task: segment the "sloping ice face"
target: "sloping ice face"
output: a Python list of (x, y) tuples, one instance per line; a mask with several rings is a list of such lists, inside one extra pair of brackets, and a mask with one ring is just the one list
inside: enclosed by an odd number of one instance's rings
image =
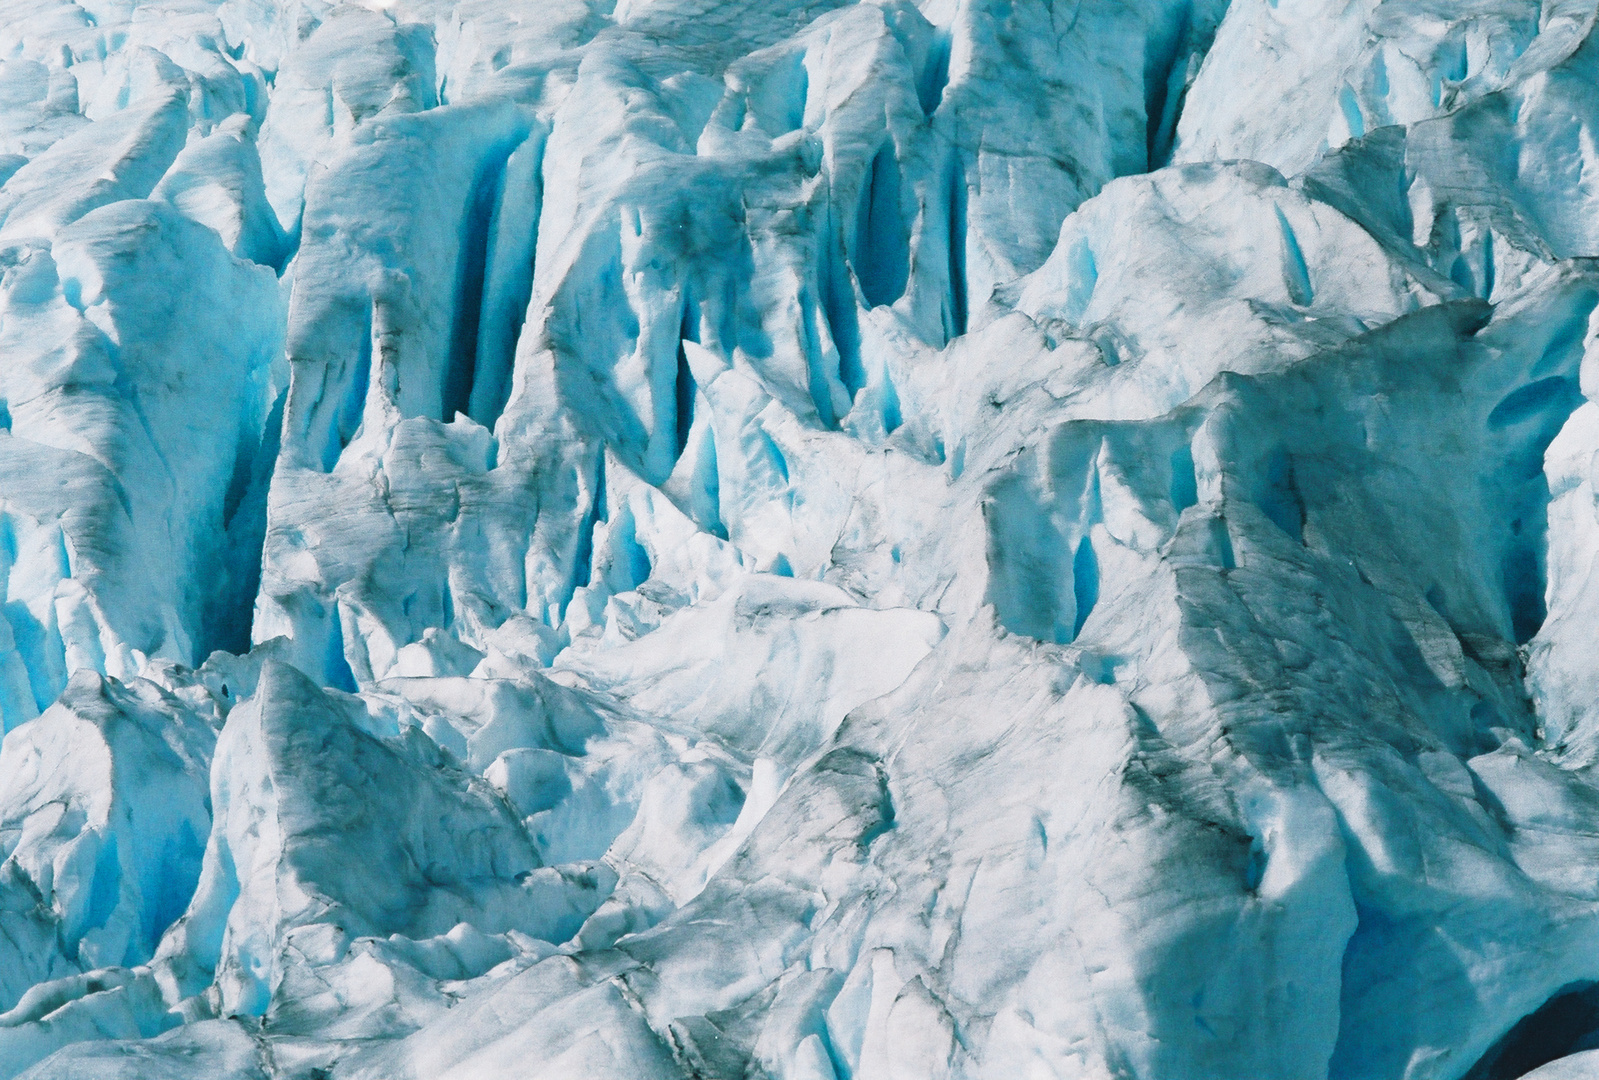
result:
[(4, 0), (0, 30), (0, 1080), (1497, 1080), (1599, 1076), (1599, 44), (1591, 2), (1302, 0)]

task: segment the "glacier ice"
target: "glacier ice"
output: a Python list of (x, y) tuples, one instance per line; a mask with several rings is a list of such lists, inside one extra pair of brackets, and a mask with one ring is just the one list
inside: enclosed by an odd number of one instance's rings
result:
[(1599, 36), (1585, 0), (7, 0), (0, 21), (0, 1080), (458, 1080), (686, 1077), (788, 1080), (1503, 1080), (1599, 1076), (1599, 477)]

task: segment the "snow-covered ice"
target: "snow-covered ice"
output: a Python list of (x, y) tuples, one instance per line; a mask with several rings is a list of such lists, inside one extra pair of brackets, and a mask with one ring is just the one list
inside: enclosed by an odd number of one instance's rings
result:
[(4, 0), (0, 30), (0, 1080), (1576, 1080), (1599, 1073), (1599, 7), (1572, 0)]

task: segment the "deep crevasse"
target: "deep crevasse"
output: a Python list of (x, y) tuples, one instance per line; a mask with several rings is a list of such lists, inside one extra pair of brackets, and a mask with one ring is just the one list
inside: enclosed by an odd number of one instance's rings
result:
[(0, 18), (0, 1076), (225, 1078), (766, 1077), (782, 1080), (929, 1078), (1511, 1078), (1599, 1041), (1599, 697), (1595, 375), (1599, 354), (1594, 10), (1555, 0), (1425, 9), (1391, 0), (1153, 0), (1119, 5), (1032, 0), (370, 0), (12, 0)]

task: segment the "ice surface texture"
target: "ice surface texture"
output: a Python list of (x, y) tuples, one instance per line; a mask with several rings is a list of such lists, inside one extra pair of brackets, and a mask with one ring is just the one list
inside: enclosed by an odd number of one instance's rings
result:
[(1599, 1076), (1599, 40), (1589, 0), (2, 0), (0, 30), (0, 1080), (1497, 1080)]

